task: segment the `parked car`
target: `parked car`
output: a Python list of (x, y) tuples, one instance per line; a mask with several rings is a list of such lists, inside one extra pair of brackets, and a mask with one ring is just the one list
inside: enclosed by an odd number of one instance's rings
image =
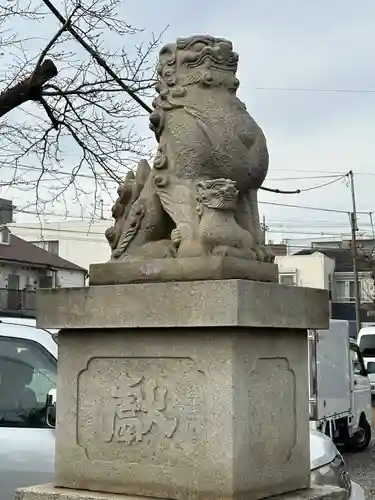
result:
[(369, 356), (375, 356), (375, 326), (366, 326), (361, 328), (358, 334), (357, 342), (364, 357)]
[(364, 361), (366, 368), (368, 376), (371, 386), (371, 394), (373, 398), (375, 395), (375, 358), (371, 357), (373, 358), (364, 358)]
[(363, 327), (359, 332), (357, 341), (362, 354), (367, 371), (371, 386), (371, 393), (373, 398), (375, 395), (375, 326), (370, 326), (368, 327)]
[[(49, 332), (26, 325), (0, 322), (0, 483), (0, 500), (12, 500), (15, 488), (43, 483), (51, 481), (54, 468), (54, 429), (48, 427), (43, 416), (47, 393), (56, 386), (57, 362), (57, 345)], [(18, 402), (27, 407), (24, 411), (15, 411), (12, 402), (15, 392), (19, 392)], [(29, 411), (30, 390), (35, 395), (33, 412)]]
[[(53, 413), (47, 413), (52, 409), (56, 394), (57, 356), (57, 345), (49, 331), (38, 329), (33, 326), (0, 322), (0, 496), (0, 500), (12, 500), (16, 488), (45, 483), (53, 482), (54, 460), (54, 425)], [(313, 485), (329, 485), (343, 487), (347, 492), (347, 498), (351, 500), (365, 500), (363, 488), (350, 480), (343, 458), (330, 438), (315, 430), (310, 430), (310, 449), (311, 481)], [(15, 392), (17, 392), (18, 409), (14, 410)]]
[(310, 429), (310, 456), (311, 486), (337, 486), (346, 490), (348, 500), (365, 500), (365, 494), (363, 488), (359, 485), (351, 480), (346, 468), (345, 462), (340, 452), (339, 452), (331, 438), (317, 430)]

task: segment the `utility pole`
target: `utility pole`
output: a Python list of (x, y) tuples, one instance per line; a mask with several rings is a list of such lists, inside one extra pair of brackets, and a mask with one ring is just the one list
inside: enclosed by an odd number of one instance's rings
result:
[(266, 224), (266, 219), (264, 214), (263, 216), (262, 230), (263, 232), (263, 244), (266, 245), (266, 233), (267, 229)]
[(100, 218), (102, 220), (104, 220), (104, 200), (102, 199), (100, 199), (100, 215), (101, 213)]
[(358, 231), (356, 205), (354, 183), (354, 176), (352, 171), (350, 171), (349, 174), (352, 202), (352, 211), (350, 214), (350, 218), (352, 238), (352, 247), (353, 269), (355, 288), (355, 310), (356, 324), (357, 336), (361, 328), (360, 307), (360, 283), (358, 275), (357, 262), (357, 249), (356, 232)]

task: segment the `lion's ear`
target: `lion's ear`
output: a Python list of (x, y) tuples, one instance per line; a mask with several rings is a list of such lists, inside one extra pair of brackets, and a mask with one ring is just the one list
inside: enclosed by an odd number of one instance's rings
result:
[(133, 171), (132, 170), (128, 170), (125, 176), (123, 184), (119, 186), (118, 193), (120, 196), (120, 192), (128, 191), (131, 193), (132, 186), (134, 186), (135, 180), (135, 175)]
[(124, 183), (128, 183), (128, 182), (133, 180), (135, 179), (135, 175), (133, 171), (131, 170), (129, 170), (126, 174), (125, 176)]
[(138, 165), (136, 170), (135, 179), (138, 191), (140, 192), (143, 188), (151, 172), (151, 168), (147, 160), (143, 159), (138, 163)]

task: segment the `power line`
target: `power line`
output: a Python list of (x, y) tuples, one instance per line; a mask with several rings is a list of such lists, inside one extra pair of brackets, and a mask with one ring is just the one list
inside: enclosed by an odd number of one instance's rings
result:
[(267, 177), (267, 181), (283, 181), (296, 180), (315, 179), (331, 178), (335, 178), (339, 177), (340, 178), (344, 176), (346, 174), (336, 174), (334, 175), (329, 175), (309, 176), (293, 177), (289, 177), (271, 178)]
[(267, 232), (281, 234), (291, 234), (302, 235), (307, 234), (305, 235), (322, 236), (338, 236), (338, 237), (346, 235), (350, 235), (350, 231), (346, 232), (339, 233), (335, 232), (325, 232), (327, 231), (321, 232), (301, 231), (295, 231), (285, 230), (287, 231), (279, 230), (267, 229)]
[[(73, 168), (71, 172), (59, 170), (52, 170), (40, 168), (33, 166), (29, 166), (25, 164), (12, 165), (9, 161), (9, 166), (6, 161), (4, 164), (0, 164), (0, 168), (6, 168), (14, 170), (29, 171), (35, 171), (42, 172), (45, 176), (46, 174), (55, 175), (65, 175), (71, 177), (76, 177), (90, 179), (95, 180), (95, 176), (106, 182), (112, 182), (117, 184), (119, 183), (112, 178), (106, 177), (99, 173), (85, 174), (81, 173), (73, 174)], [(51, 183), (53, 180), (51, 178)], [(31, 180), (27, 182), (32, 182)], [(9, 181), (10, 183), (13, 181)]]
[(326, 93), (349, 93), (370, 94), (375, 93), (375, 89), (352, 89), (338, 88), (334, 89), (330, 88), (299, 88), (277, 87), (256, 87), (255, 90), (267, 91), (288, 92), (303, 92)]
[(346, 175), (339, 176), (336, 178), (325, 183), (307, 188), (298, 189), (294, 190), (286, 190), (274, 189), (263, 186), (260, 189), (270, 192), (273, 192), (279, 194), (299, 194), (302, 192), (310, 191), (313, 190), (325, 187), (341, 180), (350, 174), (344, 174)]
[[(349, 248), (336, 247), (319, 245), (320, 246), (311, 246), (298, 244), (294, 244), (290, 239), (284, 238), (285, 242), (276, 244), (277, 245), (284, 245), (291, 249), (313, 250), (316, 252), (322, 251), (337, 250), (344, 250), (351, 251), (351, 249)], [(349, 240), (345, 240), (349, 242), (351, 241)], [(319, 242), (313, 242), (316, 243), (321, 243)], [(288, 255), (292, 255), (294, 254), (290, 254)]]
[[(285, 204), (273, 202), (262, 201), (258, 201), (259, 204), (271, 205), (272, 206), (280, 206), (290, 208), (294, 208), (308, 210), (343, 214), (348, 215), (349, 211), (337, 209), (327, 208), (323, 208), (307, 206), (290, 204)], [(28, 214), (31, 215), (47, 215), (59, 217), (66, 219), (89, 220), (93, 221), (98, 220), (103, 220), (101, 217), (96, 218), (92, 217), (83, 217), (79, 215), (74, 215), (66, 213), (65, 214), (61, 214), (54, 212), (40, 212), (23, 209), (15, 209), (15, 212)], [(370, 212), (363, 212), (359, 211), (358, 214), (364, 215), (368, 215)], [(105, 218), (104, 220), (111, 221), (113, 218)], [(306, 220), (306, 224), (310, 223)], [(280, 220), (284, 222), (284, 219)]]
[[(272, 170), (278, 171), (293, 172), (314, 173), (319, 173), (323, 174), (327, 172), (326, 170), (322, 170), (302, 169), (294, 169), (282, 168), (274, 167), (269, 171), (274, 171)], [(375, 176), (375, 172), (352, 171), (356, 175)], [(331, 171), (332, 174), (343, 175), (345, 175), (345, 172), (341, 171)]]
[[(78, 234), (99, 235), (104, 237), (104, 231), (97, 231), (72, 229), (68, 229), (53, 227), (48, 227), (49, 223), (45, 226), (39, 226), (27, 225), (14, 223), (9, 226), (11, 229), (15, 228), (19, 230), (35, 230), (43, 232), (74, 233)], [(345, 235), (349, 235), (350, 231), (346, 232), (344, 231), (340, 233), (334, 232), (325, 231), (317, 232), (309, 231), (287, 230), (279, 229), (273, 228), (275, 229), (267, 229), (267, 232), (282, 234), (310, 235), (319, 236), (334, 236), (341, 237)], [(363, 231), (359, 231), (360, 233)]]
[(88, 230), (86, 231), (76, 230), (72, 229), (52, 228), (45, 227), (39, 226), (40, 227), (34, 226), (28, 226), (24, 225), (20, 226), (19, 224), (17, 227), (17, 222), (13, 224), (9, 225), (10, 229), (15, 228), (21, 230), (21, 229), (32, 230), (37, 230), (43, 232), (50, 232), (48, 231), (60, 233), (58, 232), (69, 233), (74, 233), (90, 235), (99, 235), (103, 237), (104, 239), (104, 232), (97, 232)]
[(43, 216), (47, 215), (59, 217), (66, 219), (95, 221), (104, 220), (109, 221), (114, 220), (111, 218), (104, 218), (97, 216), (99, 217), (88, 217), (77, 215), (68, 214), (52, 212), (40, 211), (33, 211), (25, 209), (17, 209), (17, 208), (13, 211), (17, 213), (22, 213), (30, 215), (34, 215)]
[(309, 191), (325, 187), (332, 184), (344, 179), (349, 174), (345, 174), (335, 179), (319, 185), (313, 186), (309, 188), (300, 189), (300, 190), (298, 191), (303, 192)]
[[(348, 223), (342, 223), (338, 224), (332, 223), (311, 223), (308, 221), (302, 221), (299, 223), (292, 223), (294, 222), (288, 223), (289, 222), (283, 223), (279, 223), (271, 220), (267, 221), (267, 225), (273, 228), (280, 229), (284, 228), (287, 229), (294, 229), (298, 230), (300, 228), (302, 229), (307, 228), (318, 229), (322, 228), (326, 229), (333, 228), (344, 228), (348, 227)], [(364, 228), (368, 228), (368, 225), (360, 225)]]
[[(276, 206), (281, 206), (291, 208), (296, 208), (309, 210), (327, 212), (338, 213), (347, 214), (351, 211), (342, 210), (338, 209), (322, 208), (306, 206), (289, 204), (284, 204), (273, 202), (258, 201), (259, 204), (262, 204)], [(366, 212), (357, 212), (360, 213), (368, 213)]]

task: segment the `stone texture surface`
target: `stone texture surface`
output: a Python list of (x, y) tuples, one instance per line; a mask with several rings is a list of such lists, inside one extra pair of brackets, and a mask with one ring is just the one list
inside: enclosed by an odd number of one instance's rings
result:
[(176, 499), (236, 498), (243, 495), (253, 500), (308, 486), (310, 477), (307, 380), (307, 335), (305, 330), (274, 328), (194, 328), (63, 330), (59, 335), (59, 361), (55, 482), (56, 486), (152, 497)]
[(118, 198), (111, 212), (116, 224), (105, 232), (111, 247), (113, 260), (133, 260), (159, 258), (181, 258), (223, 255), (271, 263), (275, 257), (264, 247), (259, 220), (257, 193), (267, 174), (269, 161), (266, 139), (261, 129), (235, 94), (239, 85), (237, 77), (238, 56), (229, 40), (205, 35), (197, 35), (187, 38), (178, 38), (175, 44), (168, 44), (160, 52), (156, 90), (158, 95), (153, 102), (154, 111), (150, 115), (150, 125), (159, 144), (152, 169), (144, 159), (140, 162), (135, 174), (129, 174), (118, 190)]
[[(93, 492), (82, 490), (59, 488), (54, 487), (49, 484), (45, 485), (41, 485), (20, 489), (16, 491), (15, 500), (146, 500), (146, 498), (106, 493)], [(278, 496), (272, 497), (272, 500), (346, 500), (346, 491), (338, 488), (326, 486), (324, 487), (316, 487), (292, 492)], [(222, 497), (217, 497), (218, 500)]]
[(46, 289), (38, 291), (37, 323), (39, 327), (72, 329), (81, 328), (132, 328), (215, 327), (235, 326), (287, 328), (328, 328), (329, 306), (327, 291), (243, 280), (214, 280), (210, 281), (152, 283), (61, 289)]
[(210, 280), (237, 279), (248, 279), (256, 281), (273, 282), (278, 282), (278, 266), (270, 263), (262, 263), (241, 258), (225, 257), (196, 257), (194, 258), (162, 259), (149, 259), (144, 262), (135, 262), (117, 261), (101, 264), (91, 264), (89, 274), (90, 285), (108, 285), (130, 283), (150, 282)]

